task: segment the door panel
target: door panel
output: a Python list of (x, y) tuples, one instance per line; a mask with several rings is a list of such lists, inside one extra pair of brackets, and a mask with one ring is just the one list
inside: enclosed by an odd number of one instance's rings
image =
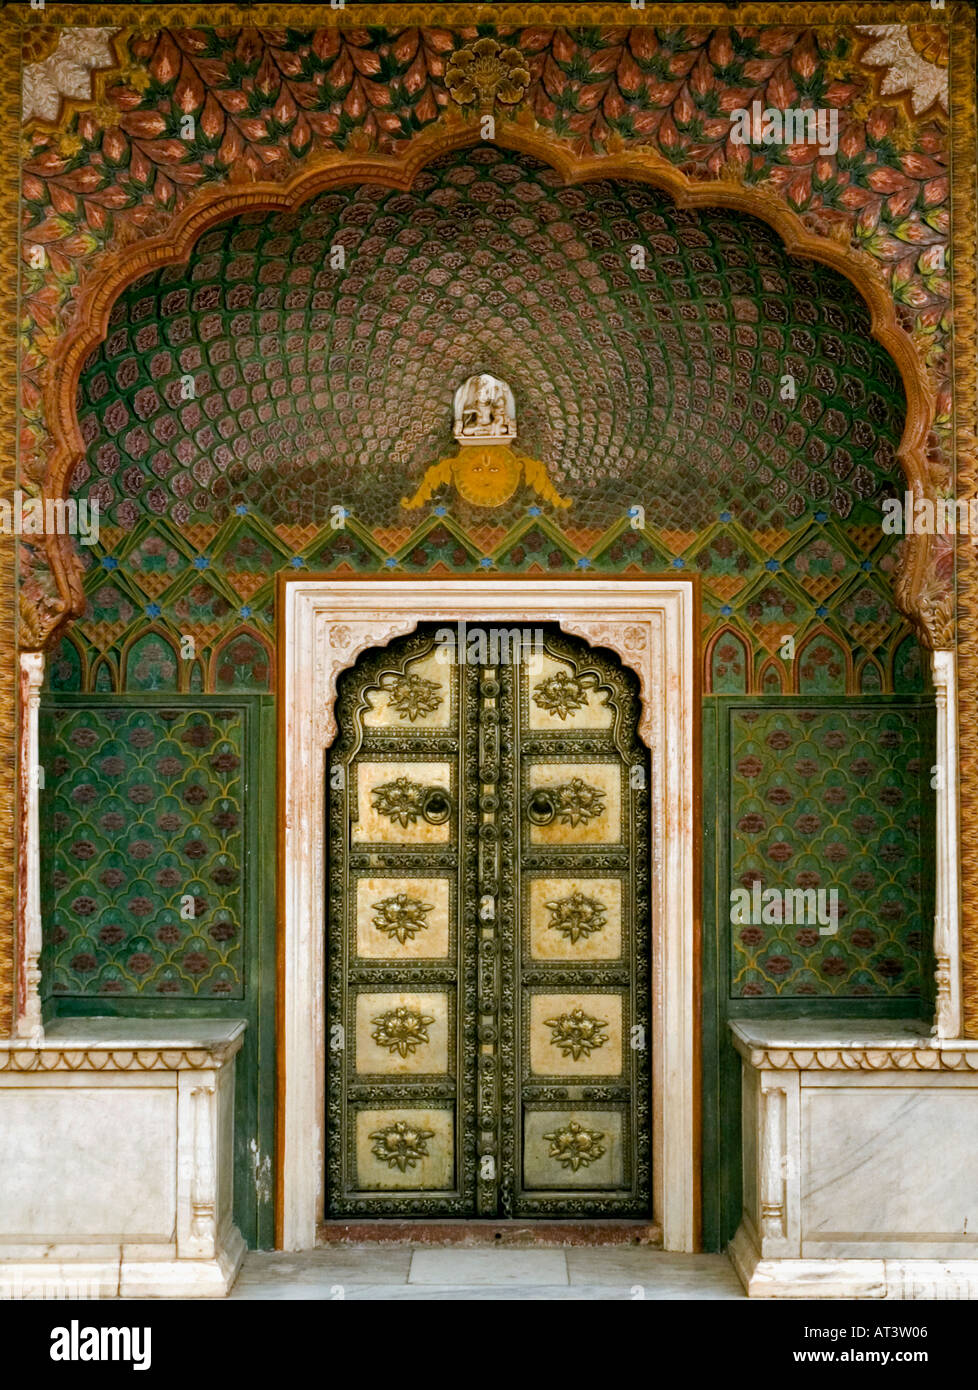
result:
[(514, 1040), (517, 1096), (512, 1111), (512, 1140), (513, 1212), (517, 1215), (636, 1215), (649, 1213), (649, 877), (648, 754), (635, 736), (639, 707), (636, 681), (613, 660), (556, 631), (547, 631), (542, 659), (511, 669), (515, 687), (516, 802), (521, 808), (518, 910), (513, 924), (514, 1002), (520, 1029)]
[(639, 707), (635, 679), (616, 662), (552, 628), (508, 662), (490, 640), (478, 661), (445, 661), (430, 627), (365, 657), (341, 678), (337, 710), (340, 734), (328, 757), (328, 960), (327, 1209), (330, 1215), (647, 1215), (650, 1210), (649, 1135), (649, 757), (635, 736)]
[(421, 633), (368, 655), (341, 680), (337, 704), (339, 736), (327, 759), (328, 873), (327, 1210), (334, 1215), (466, 1215), (475, 1212), (475, 1154), (472, 1140), (476, 1061), (473, 1047), (464, 1041), (474, 1032), (476, 925), (464, 906), (474, 895), (472, 848), (475, 826), (466, 775), (474, 754), (471, 720), (462, 717), (463, 668), (437, 662), (433, 635)]

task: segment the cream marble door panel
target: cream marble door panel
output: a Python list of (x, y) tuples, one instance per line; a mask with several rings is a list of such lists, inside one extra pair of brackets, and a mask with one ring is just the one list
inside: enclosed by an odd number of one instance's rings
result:
[(355, 893), (356, 955), (360, 960), (402, 961), (432, 959), (448, 961), (453, 951), (456, 895), (454, 878), (433, 873), (426, 877), (368, 874), (356, 875), (351, 888)]
[(530, 990), (523, 1012), (526, 1033), (524, 1051), (528, 1077), (538, 1079), (587, 1078), (601, 1077), (611, 1082), (622, 1078), (624, 1053), (626, 1045), (627, 1002), (620, 991), (588, 992), (541, 992)]

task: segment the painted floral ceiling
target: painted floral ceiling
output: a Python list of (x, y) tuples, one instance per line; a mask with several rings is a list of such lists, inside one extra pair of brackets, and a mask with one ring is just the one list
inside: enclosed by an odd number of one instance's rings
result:
[[(167, 515), (177, 524), (222, 521), (243, 505), (275, 524), (292, 521), (321, 526), (339, 504), (370, 529), (403, 521), (400, 499), (414, 492), (428, 464), (453, 452), (452, 393), (469, 375), (488, 370), (511, 384), (517, 403), (520, 451), (545, 462), (558, 490), (574, 499), (569, 521), (603, 530), (637, 504), (661, 527), (698, 532), (729, 511), (748, 528), (782, 528), (817, 510), (878, 521), (878, 498), (898, 479), (894, 452), (902, 429), (903, 390), (888, 356), (870, 337), (868, 313), (849, 284), (836, 274), (789, 257), (770, 228), (736, 213), (677, 211), (666, 195), (641, 185), (603, 182), (568, 189), (550, 168), (489, 147), (443, 158), (423, 172), (409, 194), (372, 187), (320, 196), (293, 215), (253, 216), (225, 224), (198, 241), (190, 267), (173, 267), (131, 286), (114, 307), (107, 340), (83, 373), (79, 413), (88, 459), (75, 470), (74, 487), (100, 502), (104, 518), (128, 529), (144, 514)], [(503, 511), (469, 507), (447, 489), (435, 495), (466, 523), (512, 521), (537, 499), (525, 489)], [(335, 247), (343, 247), (345, 270), (330, 267)]]
[[(193, 636), (206, 662), (195, 689), (268, 688), (275, 572), (284, 569), (342, 573), (697, 572), (704, 580), (704, 640), (730, 629), (707, 662), (707, 689), (791, 688), (792, 671), (773, 658), (786, 633), (823, 643), (799, 662), (806, 691), (913, 688), (918, 652), (891, 594), (897, 540), (880, 532), (880, 499), (903, 486), (895, 454), (904, 415), (903, 388), (890, 358), (870, 336), (867, 308), (846, 279), (787, 253), (773, 230), (736, 211), (678, 211), (666, 194), (638, 183), (601, 181), (568, 188), (548, 165), (491, 146), (439, 157), (406, 193), (368, 185), (318, 196), (293, 214), (248, 214), (205, 233), (186, 264), (135, 282), (114, 305), (106, 338), (83, 369), (77, 410), (87, 451), (73, 478), (75, 495), (99, 500), (103, 529), (98, 547), (82, 550), (87, 605), (75, 634), (90, 650), (85, 677), (70, 652), (52, 679), (68, 688), (174, 688), (184, 664), (147, 627)], [(461, 381), (484, 370), (509, 382), (515, 396), (521, 454), (540, 461), (570, 506), (562, 509), (524, 481), (503, 505), (472, 506), (445, 480), (419, 508), (404, 509), (435, 460), (454, 455), (452, 396)]]

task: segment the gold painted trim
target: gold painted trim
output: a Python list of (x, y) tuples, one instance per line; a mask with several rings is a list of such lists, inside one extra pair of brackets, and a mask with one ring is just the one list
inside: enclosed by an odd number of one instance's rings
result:
[[(972, 1049), (907, 1044), (901, 1047), (891, 1045), (834, 1047), (826, 1044), (814, 1044), (808, 1047), (796, 1044), (780, 1046), (746, 1040), (734, 1030), (733, 1046), (754, 1070), (864, 1073), (899, 1071), (904, 1073), (921, 1072), (978, 1072), (978, 1053)], [(826, 1032), (831, 1031), (833, 1025), (826, 1019)]]
[(27, 1041), (22, 1044), (0, 1048), (0, 1073), (152, 1072), (209, 1069), (225, 1065), (243, 1047), (243, 1029), (233, 1039), (202, 1047), (137, 1045), (127, 1044), (94, 1046), (57, 1039), (51, 1044), (38, 1047)]
[[(785, 0), (756, 0), (738, 5), (735, 13), (717, 0), (690, 0), (680, 6), (648, 0), (644, 10), (632, 10), (625, 0), (597, 3), (492, 3), (346, 4), (340, 9), (326, 3), (186, 4), (102, 4), (46, 3), (43, 14), (44, 26), (61, 25), (81, 27), (115, 25), (151, 34), (164, 25), (217, 28), (241, 25), (339, 28), (388, 27), (471, 28), (484, 23), (498, 28), (510, 25), (574, 26), (643, 27), (657, 26), (776, 25), (789, 24), (796, 5)], [(875, 2), (868, 0), (812, 0), (793, 21), (807, 26), (870, 23), (934, 24), (942, 22), (942, 13), (933, 9), (929, 0)], [(21, 0), (5, 9), (18, 24), (36, 22), (37, 13)], [(947, 10), (968, 8), (968, 0), (949, 0)]]

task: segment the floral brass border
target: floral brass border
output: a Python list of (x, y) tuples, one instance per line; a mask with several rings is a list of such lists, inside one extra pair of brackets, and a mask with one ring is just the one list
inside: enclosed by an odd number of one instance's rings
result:
[[(207, 189), (166, 234), (108, 254), (78, 301), (76, 327), (62, 340), (44, 396), (56, 449), (44, 491), (60, 496), (82, 447), (75, 414), (75, 391), (83, 360), (103, 335), (111, 303), (126, 285), (156, 266), (183, 260), (204, 229), (237, 212), (292, 208), (324, 188), (371, 180), (403, 188), (430, 159), (472, 142), (476, 133), (449, 107), (398, 157), (339, 152), (296, 175), (289, 184)], [(680, 206), (727, 206), (760, 217), (779, 233), (788, 250), (832, 266), (851, 280), (871, 308), (873, 334), (891, 354), (904, 380), (909, 410), (899, 456), (910, 486), (918, 495), (928, 493), (926, 448), (934, 411), (933, 391), (886, 288), (858, 252), (806, 229), (800, 218), (775, 196), (726, 179), (696, 184), (653, 151), (575, 157), (556, 138), (517, 122), (503, 121), (498, 143), (545, 160), (572, 183), (602, 177), (641, 179), (667, 191)], [(44, 24), (145, 29), (169, 23), (212, 27), (242, 23), (336, 26), (421, 24), (457, 28), (488, 21), (498, 25), (535, 23), (621, 26), (624, 5), (346, 5), (235, 6), (46, 5)], [(953, 153), (951, 194), (955, 332), (955, 418), (958, 496), (976, 492), (973, 352), (976, 335), (974, 296), (974, 15), (969, 6), (950, 0), (945, 15), (955, 31), (950, 76)], [(0, 13), (0, 53), (5, 59), (0, 90), (6, 121), (0, 136), (0, 227), (7, 232), (0, 284), (0, 424), (6, 446), (1, 467), (7, 489), (15, 485), (16, 421), (20, 51), (21, 29), (37, 13), (18, 3)], [(929, 646), (953, 646), (953, 616), (932, 583), (929, 537), (908, 538), (896, 599), (916, 620)], [(15, 760), (16, 546), (0, 542), (0, 642), (7, 661), (0, 693), (0, 758), (12, 786)], [(805, 6), (805, 24), (934, 23), (934, 10), (925, 2), (902, 5), (834, 3)], [(962, 813), (978, 807), (978, 739), (968, 715), (978, 692), (978, 656), (961, 651)], [(74, 560), (57, 538), (50, 555), (62, 600), (62, 611), (42, 629), (22, 622), (22, 647), (44, 646), (58, 626), (80, 610), (81, 586)], [(16, 804), (0, 807), (0, 910), (4, 924), (14, 919), (16, 896), (13, 874)], [(978, 1036), (978, 930), (964, 930), (964, 999), (968, 1033)], [(978, 578), (973, 555), (960, 555), (959, 598), (962, 628), (978, 642)], [(13, 966), (11, 932), (0, 925), (0, 1034), (9, 1029)], [(783, 3), (758, 3), (738, 8), (738, 23), (765, 25), (792, 22)], [(697, 25), (730, 22), (730, 10), (716, 2), (683, 6), (682, 22)], [(676, 7), (651, 3), (643, 10), (625, 11), (629, 25), (676, 24)], [(978, 846), (963, 856), (964, 903), (978, 899)]]

